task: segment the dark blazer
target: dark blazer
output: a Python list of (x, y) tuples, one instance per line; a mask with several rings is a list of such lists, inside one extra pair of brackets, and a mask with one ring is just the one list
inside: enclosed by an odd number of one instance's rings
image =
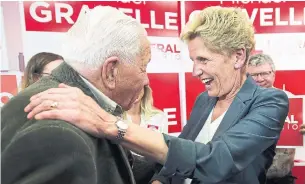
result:
[(273, 88), (262, 88), (257, 86), (249, 75), (246, 81), (230, 106), (212, 139), (209, 143), (205, 144), (193, 142), (197, 137), (210, 113), (217, 101), (217, 98), (208, 96), (207, 92), (202, 93), (197, 98), (189, 120), (187, 124), (184, 128), (179, 138), (163, 135), (169, 147), (169, 150), (166, 163), (159, 173), (151, 180), (158, 179), (166, 183), (170, 182), (165, 179), (170, 178), (172, 184), (182, 184), (185, 178), (193, 178), (192, 183), (215, 184), (265, 184), (266, 178), (266, 172), (272, 163), (273, 158), (275, 154), (275, 147), (278, 140), (286, 117), (288, 113), (289, 105), (288, 97), (283, 91)]
[[(84, 93), (97, 101), (93, 94), (80, 77), (78, 73), (65, 63), (64, 63), (54, 70), (51, 77), (45, 77), (20, 93), (9, 101), (1, 110), (1, 167), (2, 184), (104, 184), (124, 184), (135, 183), (127, 155), (121, 146), (116, 145), (105, 139), (100, 139), (92, 137), (69, 123), (59, 120), (28, 120), (24, 111), (24, 107), (29, 103), (29, 98), (34, 95), (47, 89), (57, 87), (59, 83), (63, 83), (80, 88)], [(100, 103), (101, 107), (107, 110), (107, 103)]]

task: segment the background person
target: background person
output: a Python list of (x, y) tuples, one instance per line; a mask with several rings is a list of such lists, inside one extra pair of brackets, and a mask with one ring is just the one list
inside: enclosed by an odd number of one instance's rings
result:
[(31, 58), (28, 62), (24, 72), (24, 75), (22, 83), (22, 89), (24, 89), (34, 83), (43, 76), (52, 74), (50, 73), (63, 62), (63, 57), (59, 55), (53, 53), (47, 52), (40, 52), (31, 57)]
[[(94, 103), (87, 103), (85, 95), (79, 95), (78, 102), (80, 106), (70, 106), (76, 100), (63, 93), (74, 93), (78, 90), (72, 87), (58, 88), (46, 91), (34, 96), (25, 110), (29, 113), (29, 118), (45, 119), (56, 118), (65, 120), (97, 137), (106, 137), (141, 155), (152, 158), (163, 166), (158, 175), (167, 178), (171, 178), (173, 184), (185, 183), (230, 183), (265, 184), (266, 178), (266, 170), (270, 167), (274, 154), (274, 150), (288, 113), (288, 97), (283, 91), (273, 88), (263, 88), (256, 85), (251, 76), (247, 76), (246, 71), (247, 64), (250, 54), (255, 47), (254, 28), (248, 16), (239, 8), (217, 7), (208, 7), (203, 10), (192, 20), (186, 25), (181, 37), (188, 45), (190, 57), (194, 63), (193, 74), (205, 84), (206, 91), (200, 94), (197, 98), (189, 120), (179, 137), (174, 137), (144, 128), (134, 123), (127, 123), (101, 109)], [(48, 110), (38, 104), (43, 104), (45, 100), (59, 102), (59, 98), (64, 100), (59, 103), (66, 103), (70, 107), (59, 107), (55, 110)], [(92, 113), (75, 114), (75, 111), (81, 108), (91, 112), (90, 109), (100, 109)], [(55, 93), (57, 98), (52, 98), (49, 93)], [(125, 125), (120, 127), (115, 126), (119, 123)], [(135, 86), (129, 86), (130, 90)]]
[[(276, 154), (273, 160), (272, 166), (268, 169), (267, 176), (267, 184), (293, 184), (295, 179), (292, 175), (292, 168), (294, 165), (295, 152), (295, 148), (276, 148)], [(259, 86), (270, 88), (274, 88), (274, 83), (276, 75), (275, 65), (272, 59), (269, 55), (265, 54), (257, 54), (250, 57), (249, 62), (248, 68), (248, 72), (253, 78)], [(284, 91), (289, 97), (293, 97), (294, 95), (288, 91)]]
[[(141, 126), (141, 127), (148, 128), (152, 130), (167, 134), (168, 132), (168, 120), (166, 115), (160, 110), (153, 106), (153, 99), (152, 90), (148, 84), (143, 89), (131, 108), (127, 111), (124, 112), (123, 117), (126, 120), (131, 123), (134, 123)], [(133, 172), (135, 177), (136, 183), (149, 183), (152, 177), (155, 172), (154, 167), (155, 167), (155, 163), (138, 154), (132, 152), (134, 159), (133, 168)]]

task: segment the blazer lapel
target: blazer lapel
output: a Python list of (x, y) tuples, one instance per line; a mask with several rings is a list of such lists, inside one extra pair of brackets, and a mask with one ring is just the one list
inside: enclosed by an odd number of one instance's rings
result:
[[(70, 86), (76, 87), (80, 89), (87, 95), (94, 99), (99, 105), (102, 108), (108, 112), (106, 107), (105, 104), (101, 104), (85, 83), (81, 78), (77, 72), (70, 66), (64, 62), (52, 72), (51, 77), (61, 83), (64, 83)], [(123, 159), (123, 161), (127, 169), (132, 184), (135, 184), (135, 180), (133, 176), (132, 169), (130, 165), (129, 160), (124, 149), (119, 145), (115, 145), (119, 147), (118, 148)]]
[(245, 82), (230, 106), (225, 115), (223, 119), (215, 133), (212, 140), (217, 137), (220, 136), (232, 126), (236, 123), (238, 119), (241, 119), (241, 116), (245, 114), (244, 111), (248, 110), (245, 102), (252, 99), (257, 86), (253, 80), (251, 76), (247, 76), (247, 78)]
[[(217, 101), (217, 98), (209, 98), (207, 105), (205, 106), (202, 105), (199, 109), (198, 115), (195, 120), (195, 118), (190, 121), (196, 121), (196, 120), (198, 116), (199, 121), (200, 122), (195, 124), (196, 126), (192, 128), (189, 134), (189, 135), (186, 136), (186, 139), (191, 139), (189, 140), (195, 141), (196, 138), (203, 127), (211, 111), (214, 107)], [(203, 104), (205, 104), (204, 102)]]

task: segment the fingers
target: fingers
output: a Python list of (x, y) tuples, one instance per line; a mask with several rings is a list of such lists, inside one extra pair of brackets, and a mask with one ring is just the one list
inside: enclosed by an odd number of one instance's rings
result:
[(39, 93), (35, 95), (33, 95), (30, 99), (31, 101), (36, 99), (37, 98), (41, 98), (41, 96), (49, 95), (50, 94), (69, 94), (73, 92), (71, 88), (51, 88), (47, 90)]
[(80, 110), (64, 109), (65, 110), (58, 109), (54, 109), (47, 111), (43, 111), (35, 115), (35, 119), (39, 120), (46, 119), (56, 119), (65, 121), (83, 130), (88, 133), (97, 137), (103, 137), (107, 124), (105, 127), (101, 127), (103, 124), (100, 123), (101, 121), (98, 116), (92, 112), (87, 108), (85, 108)]
[(37, 94), (31, 97), (30, 99), (31, 103), (27, 105), (24, 110), (25, 112), (29, 112), (34, 108), (46, 100), (51, 100), (55, 102), (60, 102), (67, 101), (65, 102), (79, 100), (86, 95), (79, 89), (74, 87), (70, 87), (64, 84), (60, 84), (65, 88), (52, 88), (45, 91)]
[[(28, 119), (30, 119), (34, 117), (35, 116), (36, 118), (36, 115), (45, 111), (47, 112), (53, 110), (72, 110), (76, 111), (79, 107), (80, 106), (77, 101), (71, 101), (67, 102), (59, 101), (45, 100), (43, 101), (32, 108), (27, 116)], [(57, 106), (52, 108), (51, 105), (55, 102), (57, 102)], [(56, 119), (56, 117), (52, 117), (55, 119)]]
[(63, 83), (60, 83), (59, 86), (59, 88), (72, 88), (72, 87)]
[(76, 123), (79, 122), (79, 116), (77, 114), (79, 113), (75, 110), (67, 109), (62, 110), (58, 109), (51, 109), (53, 110), (46, 111), (42, 111), (39, 113), (35, 115), (35, 119), (39, 120), (46, 119), (56, 119), (65, 121), (69, 122), (73, 122), (74, 124), (78, 124)]
[[(25, 112), (29, 112), (36, 107), (41, 104), (44, 103), (43, 105), (47, 105), (49, 108), (52, 102), (63, 102), (68, 99), (67, 98), (65, 95), (59, 94), (45, 94), (30, 101), (30, 103), (26, 106), (24, 110)], [(44, 110), (49, 110), (48, 108)], [(49, 102), (44, 102), (47, 101)]]

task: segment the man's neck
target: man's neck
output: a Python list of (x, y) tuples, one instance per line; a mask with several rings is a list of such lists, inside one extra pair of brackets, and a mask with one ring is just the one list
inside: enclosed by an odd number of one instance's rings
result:
[(100, 91), (105, 95), (111, 99), (113, 95), (111, 91), (106, 88), (103, 84), (102, 79), (101, 80), (100, 76), (94, 75), (94, 73), (98, 73), (97, 71), (90, 69), (85, 69), (87, 70), (82, 70), (78, 72), (87, 80), (96, 88)]
[[(112, 99), (112, 93), (103, 86), (103, 82), (98, 78), (97, 77), (93, 77), (93, 75), (87, 75), (83, 73), (82, 73), (81, 77), (91, 90), (94, 95), (98, 101), (100, 106), (104, 107), (102, 108), (106, 108), (105, 110), (112, 113), (117, 110), (118, 104), (114, 101)], [(120, 111), (122, 111), (121, 107), (119, 106)]]

